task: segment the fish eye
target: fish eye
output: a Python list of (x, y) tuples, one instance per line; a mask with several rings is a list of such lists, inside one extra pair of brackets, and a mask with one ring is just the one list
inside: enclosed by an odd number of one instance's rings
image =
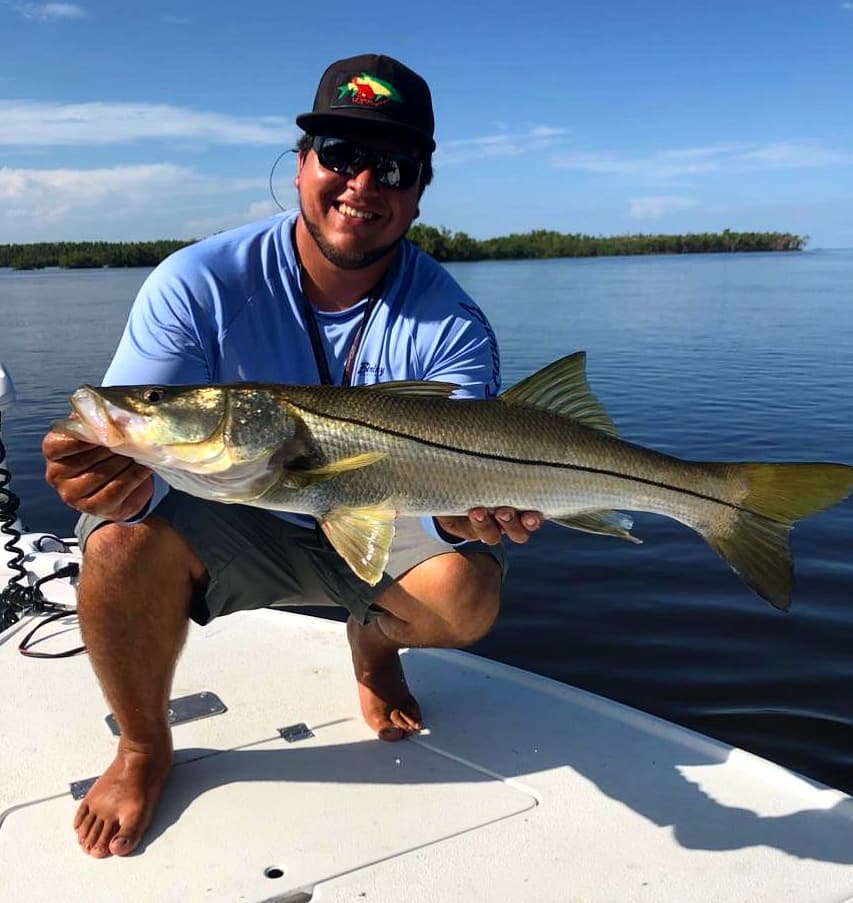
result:
[(148, 403), (155, 404), (161, 401), (165, 394), (164, 390), (160, 388), (151, 388), (144, 391), (142, 396), (144, 401)]

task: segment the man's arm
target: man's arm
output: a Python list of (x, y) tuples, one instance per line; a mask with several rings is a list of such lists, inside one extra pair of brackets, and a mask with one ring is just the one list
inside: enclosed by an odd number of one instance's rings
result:
[[(191, 299), (172, 261), (168, 261), (151, 274), (136, 298), (123, 334), (104, 380), (109, 385), (200, 383), (209, 382), (209, 368), (190, 309)], [(51, 429), (43, 439), (42, 451), (46, 461), (45, 479), (57, 492), (64, 503), (77, 510), (118, 521), (131, 521), (140, 517), (163, 497), (167, 488), (149, 469), (126, 457)]]

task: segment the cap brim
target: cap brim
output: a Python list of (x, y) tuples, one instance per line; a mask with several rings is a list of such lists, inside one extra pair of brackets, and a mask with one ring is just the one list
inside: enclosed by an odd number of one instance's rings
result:
[(334, 113), (304, 113), (296, 117), (296, 124), (309, 134), (315, 135), (343, 130), (349, 125), (363, 127), (373, 130), (378, 134), (401, 137), (407, 139), (414, 140), (417, 145), (431, 152), (437, 148), (433, 138), (421, 130), (396, 122), (389, 122), (386, 117), (368, 110), (362, 110), (352, 113), (342, 110)]

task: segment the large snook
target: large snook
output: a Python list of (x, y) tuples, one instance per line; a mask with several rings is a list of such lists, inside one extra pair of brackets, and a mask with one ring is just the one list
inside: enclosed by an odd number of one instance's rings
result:
[(172, 486), (203, 498), (312, 515), (318, 519), (332, 544), (359, 577), (374, 585), (382, 577), (398, 515), (462, 514), (472, 507), (534, 509), (563, 526), (639, 541), (629, 532), (633, 521), (619, 509), (652, 512), (673, 518), (696, 530), (759, 594), (781, 609), (789, 607), (793, 576), (787, 535), (795, 520), (836, 504), (853, 490), (853, 466), (828, 463), (691, 463), (622, 441), (586, 383), (583, 352), (548, 365), (493, 400), (451, 400), (454, 384), (427, 382), (399, 382), (349, 388), (242, 383), (218, 386), (81, 387), (72, 397), (73, 416), (57, 425), (60, 429), (133, 458), (159, 474)]

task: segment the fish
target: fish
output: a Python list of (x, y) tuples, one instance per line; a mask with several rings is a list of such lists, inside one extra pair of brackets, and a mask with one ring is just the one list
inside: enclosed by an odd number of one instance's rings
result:
[(373, 586), (383, 577), (398, 516), (462, 515), (472, 508), (536, 510), (558, 525), (638, 543), (629, 512), (648, 512), (671, 518), (695, 530), (758, 595), (783, 611), (790, 607), (794, 573), (788, 535), (795, 521), (841, 502), (853, 490), (853, 467), (842, 463), (697, 462), (685, 460), (624, 440), (586, 380), (586, 354), (582, 351), (560, 358), (491, 399), (452, 398), (457, 384), (434, 381), (400, 381), (353, 387), (253, 384), (80, 387), (71, 397), (72, 415), (54, 428), (132, 458), (160, 475), (170, 486), (202, 498), (314, 516), (331, 543), (357, 576)]

